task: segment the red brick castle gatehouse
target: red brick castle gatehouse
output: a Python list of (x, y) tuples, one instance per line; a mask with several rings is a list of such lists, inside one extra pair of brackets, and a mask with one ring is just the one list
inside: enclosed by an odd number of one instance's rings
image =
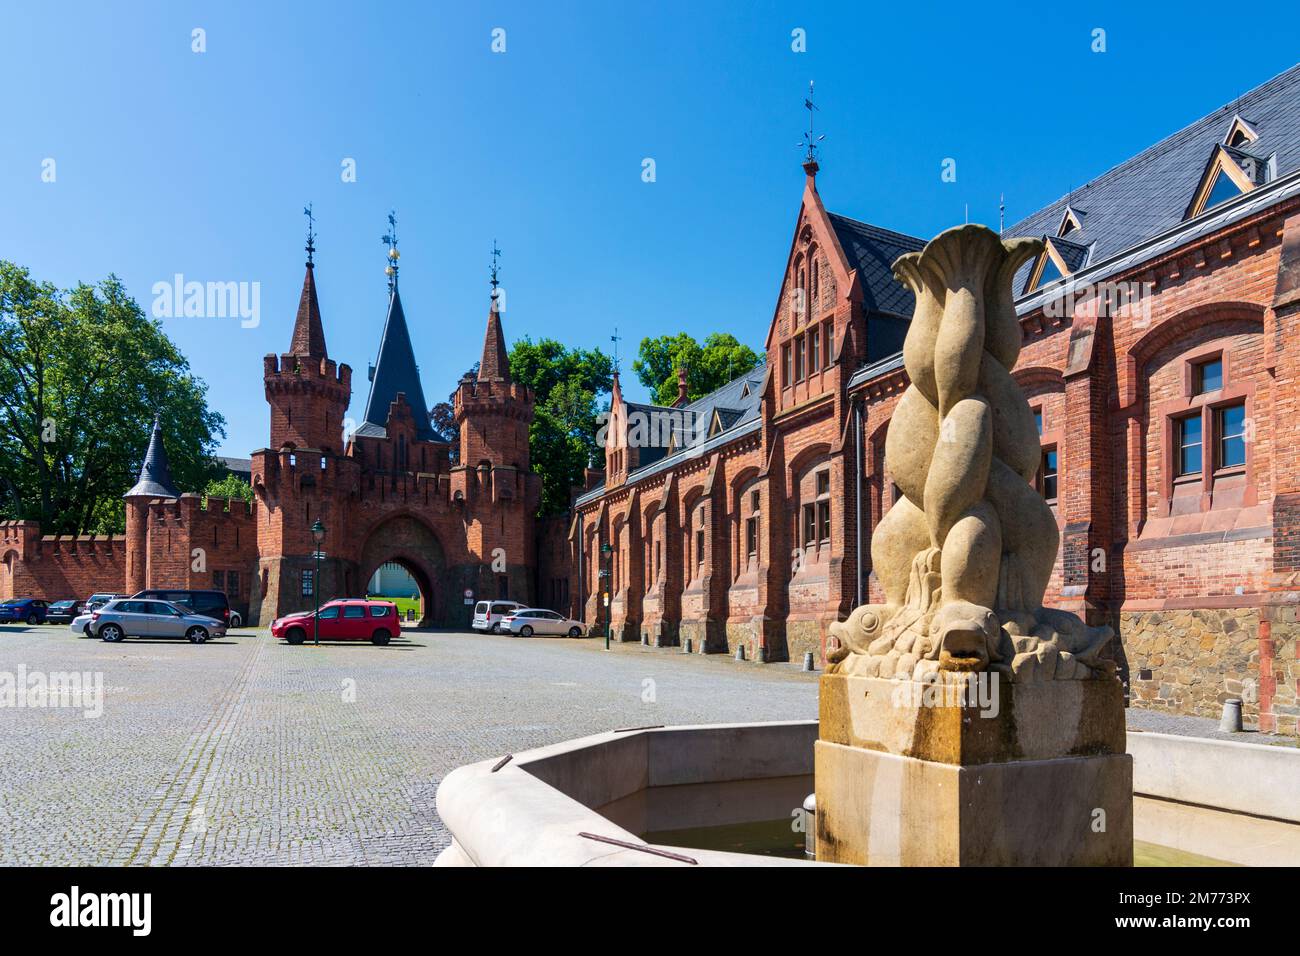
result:
[[(173, 484), (160, 428), (156, 424), (138, 484), (126, 494), (126, 534), (101, 537), (43, 536), (37, 522), (14, 521), (0, 524), (0, 596), (84, 597), (95, 591), (135, 592), (146, 587), (220, 588), (252, 623), (266, 624), (282, 613), (310, 608), (320, 598), (363, 594), (375, 570), (389, 562), (401, 565), (415, 578), (423, 597), (423, 624), (464, 625), (470, 617), (464, 594), (532, 601), (536, 578), (535, 517), (540, 497), (540, 478), (530, 470), (528, 433), (533, 413), (532, 390), (512, 382), (494, 282), (479, 372), (461, 379), (453, 396), (459, 455), (453, 465), (450, 445), (432, 429), (398, 287), (398, 251), (390, 245), (388, 310), (362, 422), (345, 437), (345, 414), (351, 395), (353, 370), (328, 355), (309, 240), (305, 277), (288, 351), (263, 359), (263, 381), (270, 412), (270, 442), (251, 458), (252, 505), (180, 492)], [(326, 529), (317, 581), (311, 527), (319, 519)]]

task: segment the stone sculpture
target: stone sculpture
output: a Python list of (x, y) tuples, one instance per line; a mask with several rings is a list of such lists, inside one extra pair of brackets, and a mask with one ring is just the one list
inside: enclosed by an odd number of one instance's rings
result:
[(994, 671), (1015, 683), (1114, 676), (1114, 664), (1098, 655), (1112, 635), (1110, 627), (1090, 627), (1073, 614), (1040, 606), (1057, 554), (1059, 536), (1054, 514), (1032, 484), (1042, 455), (1035, 420), (1023, 393), (1010, 374), (1021, 348), (1021, 330), (1013, 304), (1012, 281), (1017, 269), (1043, 248), (1040, 239), (1003, 239), (984, 226), (968, 225), (944, 231), (919, 252), (902, 256), (894, 266), (895, 276), (915, 293), (916, 307), (903, 352), (910, 383), (892, 416), (886, 442), (886, 465), (902, 495), (876, 527), (871, 544), (872, 565), (885, 593), (885, 603), (864, 605), (830, 629), (827, 673), (933, 681), (941, 671)]

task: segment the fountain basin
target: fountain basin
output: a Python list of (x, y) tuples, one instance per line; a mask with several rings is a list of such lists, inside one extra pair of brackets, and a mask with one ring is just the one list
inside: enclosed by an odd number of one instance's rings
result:
[(437, 810), (453, 835), (453, 844), (438, 857), (438, 866), (758, 866), (811, 865), (804, 861), (778, 856), (649, 844), (638, 834), (790, 820), (793, 845), (798, 811), (810, 788), (818, 721), (797, 722), (726, 724), (643, 728), (594, 735), (514, 755), (503, 767), (496, 758), (456, 769), (444, 779), (437, 792)]

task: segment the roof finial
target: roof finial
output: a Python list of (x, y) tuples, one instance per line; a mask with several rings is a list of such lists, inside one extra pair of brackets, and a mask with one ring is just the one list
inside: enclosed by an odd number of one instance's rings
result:
[(311, 202), (303, 209), (303, 211), (308, 220), (308, 229), (306, 246), (307, 258), (306, 266), (311, 269), (314, 264), (314, 239), (315, 235), (314, 228), (314, 219)]
[(610, 338), (613, 343), (613, 373), (616, 377), (619, 371), (618, 344), (622, 337), (618, 333), (616, 325)]
[(499, 283), (499, 265), (498, 261), (501, 251), (498, 247), (495, 238), (491, 254), (492, 258), (492, 263), (490, 267), (490, 283), (492, 290), (490, 294), (492, 301), (492, 308), (496, 310), (499, 293), (498, 289)]
[(810, 80), (808, 96), (805, 98), (804, 105), (809, 112), (809, 128), (801, 145), (805, 150), (804, 167), (809, 176), (815, 176), (819, 167), (817, 162), (819, 143), (825, 139), (825, 134), (815, 137), (815, 113), (818, 109), (814, 102), (814, 82)]
[(1000, 193), (999, 212), (999, 235), (1001, 236), (1004, 230), (1005, 212), (1005, 193)]
[(389, 232), (380, 239), (389, 247), (387, 255), (388, 263), (385, 269), (385, 273), (388, 277), (388, 285), (390, 294), (395, 291), (397, 283), (400, 254), (397, 248), (398, 242), (396, 227), (395, 211), (390, 211), (387, 218), (389, 225)]

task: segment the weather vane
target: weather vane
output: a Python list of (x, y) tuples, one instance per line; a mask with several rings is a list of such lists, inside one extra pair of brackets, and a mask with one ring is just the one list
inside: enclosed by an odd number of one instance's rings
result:
[(388, 246), (387, 260), (388, 264), (385, 269), (385, 273), (388, 277), (389, 289), (391, 293), (396, 287), (400, 254), (397, 248), (398, 241), (396, 227), (395, 211), (390, 211), (387, 218), (389, 225), (389, 232), (383, 236), (381, 241)]
[(311, 202), (303, 209), (303, 211), (308, 220), (308, 230), (306, 246), (307, 258), (307, 265), (312, 266), (314, 262), (314, 240), (315, 236), (314, 227), (314, 219)]
[(495, 238), (491, 254), (492, 258), (492, 263), (490, 269), (490, 282), (492, 289), (491, 296), (494, 306), (499, 294), (498, 291), (499, 280), (498, 276), (499, 272), (499, 266), (498, 261), (501, 251), (498, 247)]
[(613, 345), (613, 365), (614, 371), (617, 375), (619, 369), (618, 348), (618, 344), (622, 337), (620, 336), (616, 325), (610, 338)]
[(814, 88), (814, 82), (810, 81), (808, 95), (804, 103), (805, 108), (809, 110), (809, 129), (804, 136), (804, 140), (800, 145), (806, 150), (805, 163), (816, 163), (818, 144), (826, 138), (824, 134), (814, 137), (814, 115), (818, 108), (813, 102)]

